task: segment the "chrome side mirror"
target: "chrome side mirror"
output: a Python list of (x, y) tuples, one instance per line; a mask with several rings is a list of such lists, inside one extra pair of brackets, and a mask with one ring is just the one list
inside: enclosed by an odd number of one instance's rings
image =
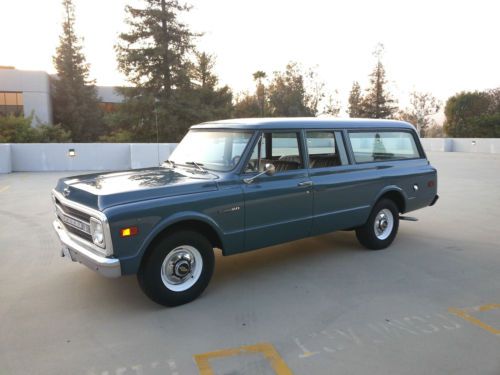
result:
[(246, 184), (250, 184), (254, 182), (254, 180), (261, 176), (265, 174), (266, 175), (271, 176), (275, 174), (276, 172), (275, 166), (273, 164), (269, 163), (268, 163), (264, 165), (266, 166), (265, 167), (264, 171), (252, 177), (243, 179), (243, 180)]
[(274, 164), (270, 163), (266, 163), (264, 173), (269, 176), (275, 175), (276, 171)]

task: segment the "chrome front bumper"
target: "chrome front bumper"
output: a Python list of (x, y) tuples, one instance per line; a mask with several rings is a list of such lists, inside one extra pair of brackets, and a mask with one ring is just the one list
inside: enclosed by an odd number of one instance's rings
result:
[[(71, 237), (64, 228), (60, 221), (56, 219), (53, 223), (53, 226), (60, 240), (63, 247), (61, 251), (61, 256), (69, 256), (72, 261), (81, 263), (104, 276), (112, 278), (121, 276), (121, 268), (119, 259), (108, 258), (96, 254), (75, 241)], [(67, 251), (63, 251), (66, 247)]]

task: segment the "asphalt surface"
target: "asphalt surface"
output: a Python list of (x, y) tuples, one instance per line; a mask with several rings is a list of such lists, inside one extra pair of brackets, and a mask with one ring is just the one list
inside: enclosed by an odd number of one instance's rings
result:
[(429, 158), (439, 171), (439, 200), (437, 205), (413, 213), (419, 222), (401, 222), (398, 238), (389, 249), (374, 252), (361, 248), (352, 232), (340, 232), (230, 257), (217, 256), (215, 274), (205, 293), (194, 302), (177, 308), (163, 308), (148, 300), (138, 288), (135, 278), (106, 279), (81, 266), (59, 257), (59, 244), (51, 226), (53, 214), (50, 192), (58, 177), (73, 173), (17, 173), (0, 176), (0, 374), (93, 374), (97, 375), (128, 374), (344, 374), (500, 374), (500, 155), (447, 153), (431, 153)]

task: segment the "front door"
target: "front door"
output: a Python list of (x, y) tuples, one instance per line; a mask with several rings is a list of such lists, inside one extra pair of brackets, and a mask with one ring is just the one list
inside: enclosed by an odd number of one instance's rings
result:
[(255, 249), (294, 240), (309, 236), (311, 231), (313, 197), (311, 182), (305, 167), (301, 143), (300, 132), (292, 132), (266, 131), (256, 144), (242, 178), (248, 178), (256, 175), (265, 169), (265, 165), (270, 163), (274, 165), (276, 172), (273, 176), (263, 175), (256, 178), (250, 183), (244, 183), (245, 215), (245, 250)]

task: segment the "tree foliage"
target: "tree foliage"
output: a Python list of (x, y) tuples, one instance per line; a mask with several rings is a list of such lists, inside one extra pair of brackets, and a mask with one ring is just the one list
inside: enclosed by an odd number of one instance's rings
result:
[(430, 127), (435, 125), (435, 120), (431, 117), (436, 114), (440, 109), (441, 104), (432, 94), (425, 92), (421, 92), (413, 91), (410, 95), (410, 107), (399, 112), (398, 117), (402, 120), (409, 122), (415, 126), (420, 136), (424, 137), (427, 136), (427, 132)]
[(317, 81), (315, 72), (311, 70), (306, 73), (310, 83), (311, 90), (307, 90), (304, 74), (297, 63), (292, 63), (287, 64), (285, 71), (276, 71), (268, 88), (270, 112), (272, 116), (294, 117), (305, 116), (315, 116), (318, 111), (318, 105), (323, 97), (322, 88), (321, 84)]
[(267, 78), (267, 74), (263, 71), (257, 71), (252, 75), (257, 84), (256, 87), (256, 97), (259, 107), (259, 113), (260, 117), (264, 117), (266, 115), (268, 104), (266, 98), (266, 89), (263, 80)]
[(126, 75), (128, 80), (143, 94), (149, 94), (168, 105), (167, 100), (171, 98), (175, 88), (180, 88), (189, 84), (188, 74), (189, 66), (189, 52), (194, 51), (193, 38), (199, 35), (190, 31), (188, 27), (178, 19), (179, 14), (191, 10), (188, 6), (176, 0), (143, 0), (145, 8), (136, 8), (130, 5), (126, 6), (126, 23), (130, 30), (119, 35), (120, 41), (116, 46), (118, 65), (120, 70)]
[(31, 127), (32, 117), (26, 117), (10, 115), (6, 116), (0, 116), (0, 143), (38, 143), (65, 142), (71, 140), (71, 136), (69, 132), (63, 129), (58, 125), (51, 125), (43, 124), (36, 127)]
[(57, 78), (52, 79), (52, 96), (54, 119), (55, 123), (60, 123), (63, 128), (71, 133), (74, 142), (86, 142), (95, 140), (102, 131), (102, 114), (98, 104), (97, 92), (93, 81), (89, 79), (89, 66), (86, 62), (82, 49), (81, 41), (77, 36), (74, 29), (75, 18), (72, 0), (62, 0), (65, 18), (62, 31), (53, 61), (57, 72)]
[[(319, 114), (321, 102), (325, 99), (324, 84), (314, 69), (303, 70), (298, 63), (291, 62), (285, 66), (285, 71), (275, 71), (270, 82), (266, 85), (267, 74), (262, 71), (256, 71), (253, 75), (256, 86), (255, 93), (243, 93), (235, 100), (233, 117), (286, 117), (315, 116)], [(340, 104), (331, 94), (326, 105), (322, 109), (322, 113), (337, 115), (340, 110)]]
[(239, 95), (236, 99), (233, 112), (233, 117), (238, 118), (250, 118), (261, 117), (262, 112), (261, 111), (261, 104), (258, 99), (256, 95), (246, 92)]
[(392, 118), (397, 110), (397, 106), (395, 105), (395, 101), (387, 89), (387, 82), (385, 69), (381, 61), (378, 60), (373, 71), (370, 75), (370, 85), (366, 91), (361, 103), (361, 117), (381, 119), (388, 118)]
[(362, 111), (362, 97), (361, 88), (358, 82), (354, 81), (349, 95), (348, 102), (348, 109), (349, 117), (354, 118), (362, 117), (363, 112)]
[(204, 52), (202, 53), (196, 53), (196, 61), (191, 72), (191, 79), (193, 83), (187, 93), (188, 104), (186, 102), (186, 109), (192, 108), (190, 115), (186, 120), (190, 124), (230, 117), (232, 112), (232, 94), (231, 90), (227, 85), (220, 87), (218, 85), (218, 78), (213, 71), (215, 64), (215, 57)]
[(446, 118), (444, 125), (444, 129), (447, 134), (452, 137), (474, 137), (478, 131), (479, 127), (481, 128), (480, 135), (476, 136), (494, 136), (495, 130), (494, 122), (495, 116), (500, 110), (496, 113), (495, 96), (487, 92), (482, 92), (476, 91), (474, 92), (462, 92), (453, 96), (448, 99), (444, 110)]
[(336, 91), (332, 94), (328, 95), (327, 100), (323, 109), (322, 114), (329, 115), (329, 116), (338, 117), (339, 114), (341, 110), (341, 104), (338, 98), (338, 92)]
[(348, 99), (348, 112), (350, 117), (355, 118), (393, 118), (397, 110), (396, 102), (388, 90), (387, 86), (388, 82), (386, 78), (386, 74), (385, 69), (381, 61), (384, 49), (383, 45), (379, 43), (372, 54), (376, 57), (376, 64), (370, 76), (370, 84), (363, 95), (359, 82), (354, 81)]
[(195, 51), (194, 40), (200, 35), (191, 31), (187, 25), (180, 21), (180, 16), (189, 11), (190, 7), (175, 0), (142, 0), (143, 8), (126, 6), (128, 31), (120, 34), (120, 41), (116, 47), (119, 68), (134, 87), (124, 90), (125, 100), (119, 112), (109, 118), (112, 134), (118, 139), (124, 139), (131, 134), (139, 141), (179, 141), (191, 124), (230, 116), (232, 111), (232, 93), (228, 86), (218, 87), (218, 79), (213, 71), (215, 60), (213, 56)]

